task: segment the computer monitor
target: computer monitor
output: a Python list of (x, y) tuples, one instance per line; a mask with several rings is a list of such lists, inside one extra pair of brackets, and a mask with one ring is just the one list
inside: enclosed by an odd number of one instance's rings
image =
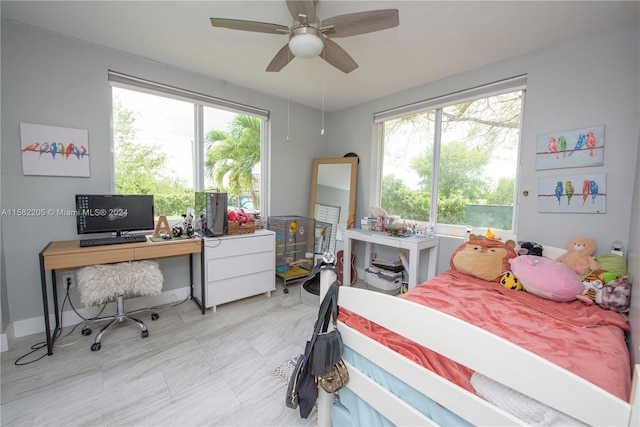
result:
[(133, 231), (154, 230), (154, 200), (152, 195), (75, 195), (76, 206), (77, 234), (113, 232), (119, 235), (124, 232)]
[(212, 237), (226, 235), (228, 231), (228, 222), (227, 215), (228, 197), (227, 193), (215, 192), (195, 192), (195, 199), (196, 214), (202, 214), (202, 231), (205, 236)]

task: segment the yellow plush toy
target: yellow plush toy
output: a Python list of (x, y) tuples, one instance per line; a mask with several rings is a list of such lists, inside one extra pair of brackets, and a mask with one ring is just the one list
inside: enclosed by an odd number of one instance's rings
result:
[(574, 236), (570, 241), (568, 247), (568, 252), (558, 257), (556, 261), (560, 262), (570, 267), (579, 275), (583, 275), (600, 268), (598, 264), (593, 257), (596, 249), (596, 242), (594, 239), (578, 236)]
[(500, 284), (504, 287), (508, 289), (519, 291), (523, 289), (522, 283), (518, 279), (510, 270), (501, 276)]

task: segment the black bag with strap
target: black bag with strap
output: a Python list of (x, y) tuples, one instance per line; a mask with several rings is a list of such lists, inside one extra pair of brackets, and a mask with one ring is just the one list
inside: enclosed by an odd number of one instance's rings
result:
[[(342, 359), (343, 349), (343, 344), (340, 332), (337, 328), (339, 283), (337, 281), (330, 286), (324, 299), (330, 299), (329, 306), (321, 329), (313, 349), (312, 366), (312, 370), (317, 380), (318, 386), (322, 388), (329, 393), (335, 392), (346, 385), (349, 380), (349, 376), (347, 368)], [(329, 322), (333, 322), (333, 329), (327, 332), (328, 328)]]
[[(337, 289), (339, 282), (335, 281), (330, 287), (328, 293), (321, 302), (312, 337), (307, 341), (304, 354), (300, 355), (293, 373), (289, 381), (285, 403), (287, 407), (294, 409), (298, 406), (301, 418), (307, 418), (316, 403), (318, 395), (318, 385), (313, 369), (315, 357), (322, 357), (321, 363), (325, 363), (325, 357), (320, 353), (314, 351), (320, 332), (326, 330), (333, 312), (332, 306), (335, 302), (336, 317), (337, 315)], [(309, 276), (310, 277), (314, 276), (324, 270), (329, 269), (337, 272), (333, 264), (319, 264), (314, 267)], [(340, 341), (340, 355), (342, 354), (341, 339)], [(327, 345), (321, 344), (322, 348), (326, 348)]]

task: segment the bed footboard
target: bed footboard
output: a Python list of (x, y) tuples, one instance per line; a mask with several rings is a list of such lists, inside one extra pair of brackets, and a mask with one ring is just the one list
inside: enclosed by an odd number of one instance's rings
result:
[[(352, 287), (340, 287), (339, 306), (355, 313), (503, 384), (578, 420), (591, 425), (631, 425), (631, 405), (572, 373), (510, 342), (454, 317), (403, 299)], [(339, 327), (345, 345), (441, 405), (475, 425), (525, 425), (525, 422), (397, 353), (341, 322)], [(427, 425), (436, 423), (379, 385), (349, 363), (351, 382), (346, 386), (396, 425)], [(318, 418), (320, 425), (330, 425), (330, 415), (333, 396), (320, 392)], [(638, 393), (634, 393), (631, 399), (640, 400)], [(637, 379), (633, 385), (637, 389)], [(502, 362), (509, 359), (508, 365)]]

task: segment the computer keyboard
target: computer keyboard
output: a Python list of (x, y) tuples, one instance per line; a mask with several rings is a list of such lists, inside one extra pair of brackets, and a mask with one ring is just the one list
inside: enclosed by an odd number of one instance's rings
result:
[(84, 239), (80, 240), (80, 247), (87, 247), (108, 245), (129, 243), (144, 242), (148, 241), (145, 235), (127, 235), (125, 236), (116, 236), (100, 238), (96, 238)]

